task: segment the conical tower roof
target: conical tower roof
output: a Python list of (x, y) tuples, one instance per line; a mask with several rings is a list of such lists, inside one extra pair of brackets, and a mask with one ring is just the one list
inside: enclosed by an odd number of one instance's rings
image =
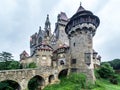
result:
[(81, 6), (81, 2), (80, 5), (76, 13), (83, 11), (85, 11), (85, 9)]
[[(79, 8), (78, 8), (76, 13), (71, 17), (65, 28), (65, 31), (67, 35), (68, 33), (71, 29), (73, 27), (76, 25), (80, 24), (85, 23), (89, 23), (93, 24), (96, 28), (99, 26), (100, 21), (98, 17), (94, 15), (91, 11), (84, 9), (81, 4), (80, 4)], [(76, 24), (76, 23), (77, 23), (78, 24)]]

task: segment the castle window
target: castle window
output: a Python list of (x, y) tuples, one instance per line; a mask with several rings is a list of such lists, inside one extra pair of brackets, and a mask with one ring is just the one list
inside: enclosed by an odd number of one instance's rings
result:
[(47, 59), (46, 55), (42, 55), (42, 59), (45, 60)]
[(71, 64), (76, 64), (76, 59), (72, 59)]
[(64, 65), (65, 64), (63, 60), (61, 60), (60, 63), (60, 65)]
[(40, 37), (39, 36), (38, 43), (41, 43), (42, 42), (42, 38)]
[(72, 67), (71, 72), (77, 72), (77, 68), (73, 68)]
[(75, 47), (75, 43), (73, 43), (74, 48)]
[(85, 53), (85, 63), (88, 65), (92, 64), (91, 63), (91, 53)]

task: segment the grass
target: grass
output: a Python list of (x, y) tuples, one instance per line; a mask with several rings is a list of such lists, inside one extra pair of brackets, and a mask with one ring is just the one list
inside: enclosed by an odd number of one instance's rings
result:
[[(56, 84), (50, 85), (44, 88), (44, 90), (120, 90), (120, 83), (119, 85), (115, 85), (110, 83), (109, 80), (102, 79), (96, 80), (96, 81), (95, 85), (89, 84), (90, 85), (85, 85), (85, 87), (83, 88), (81, 88), (81, 84), (77, 81), (75, 76), (72, 76), (72, 80), (71, 77), (63, 78), (62, 78), (60, 83), (58, 84)], [(81, 77), (77, 78), (80, 79), (80, 78)]]
[(120, 85), (115, 85), (110, 83), (109, 80), (99, 79), (101, 80), (97, 80), (96, 83), (95, 88), (91, 90), (120, 90)]
[(58, 84), (48, 85), (47, 88), (46, 86), (44, 90), (73, 90), (75, 86), (75, 84), (74, 83), (69, 81), (65, 78), (62, 78), (60, 83)]
[(60, 82), (61, 83), (57, 84), (50, 85), (46, 87), (45, 88), (44, 90), (81, 90), (81, 87), (84, 86), (85, 79), (83, 78), (87, 78), (82, 74), (73, 74), (69, 75), (66, 79), (66, 77), (62, 77)]

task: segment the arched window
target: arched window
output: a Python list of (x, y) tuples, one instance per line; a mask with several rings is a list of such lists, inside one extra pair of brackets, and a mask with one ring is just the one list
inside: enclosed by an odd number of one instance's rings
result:
[(61, 60), (60, 63), (60, 65), (64, 65), (65, 64), (63, 60)]
[(39, 36), (38, 43), (41, 43), (42, 41), (42, 37), (40, 37)]

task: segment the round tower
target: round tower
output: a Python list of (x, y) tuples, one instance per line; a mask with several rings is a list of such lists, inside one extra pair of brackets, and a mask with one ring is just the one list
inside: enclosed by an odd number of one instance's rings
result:
[(77, 11), (70, 19), (70, 20), (66, 26), (65, 31), (68, 36), (69, 40), (70, 50), (71, 61), (70, 59), (71, 68), (71, 72), (81, 72), (86, 74), (88, 78), (93, 80), (95, 79), (94, 77), (93, 68), (94, 70), (93, 63), (93, 55), (92, 57), (93, 51), (93, 37), (95, 34), (96, 30), (99, 25), (100, 21), (98, 17), (94, 15), (91, 11), (85, 10), (80, 4), (80, 6)]

